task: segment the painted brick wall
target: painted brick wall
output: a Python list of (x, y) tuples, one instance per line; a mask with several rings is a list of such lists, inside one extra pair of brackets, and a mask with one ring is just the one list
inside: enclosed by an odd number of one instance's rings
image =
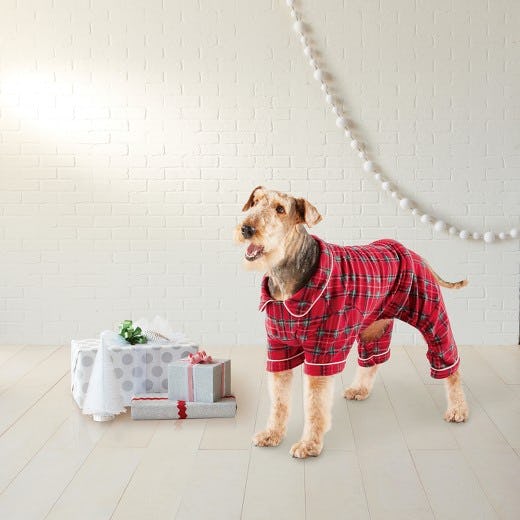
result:
[[(440, 236), (400, 209), (363, 174), (359, 163), (327, 111), (297, 39), (284, 0), (260, 1), (2, 0), (0, 24), (0, 342), (53, 343), (93, 335), (122, 319), (162, 313), (204, 346), (263, 343), (263, 320), (257, 309), (260, 277), (241, 269), (242, 250), (231, 242), (232, 231), (249, 191), (259, 183), (307, 197), (326, 217), (314, 231), (329, 241), (362, 244), (381, 237), (395, 238), (424, 255), (447, 280), (469, 276), (470, 286), (462, 292), (444, 292), (459, 343), (516, 343), (518, 336), (519, 241), (488, 245)], [(506, 230), (517, 225), (520, 206), (520, 137), (518, 1), (406, 0), (305, 0), (300, 8), (314, 27), (313, 36), (359, 133), (386, 174), (424, 208), (462, 228)], [(395, 332), (395, 343), (421, 342), (411, 329), (401, 324)]]

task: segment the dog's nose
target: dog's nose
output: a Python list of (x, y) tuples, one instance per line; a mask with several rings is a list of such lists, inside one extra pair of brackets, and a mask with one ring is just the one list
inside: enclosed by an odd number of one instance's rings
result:
[(243, 225), (241, 229), (242, 236), (246, 239), (251, 238), (255, 232), (255, 228), (251, 226), (247, 225)]

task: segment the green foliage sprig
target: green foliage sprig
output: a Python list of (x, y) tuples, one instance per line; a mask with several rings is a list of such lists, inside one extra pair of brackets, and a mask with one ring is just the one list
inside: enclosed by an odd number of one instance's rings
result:
[(147, 343), (147, 337), (142, 334), (142, 329), (139, 327), (134, 328), (131, 320), (126, 320), (121, 323), (119, 335), (123, 337), (126, 341), (132, 345), (138, 344), (142, 344)]

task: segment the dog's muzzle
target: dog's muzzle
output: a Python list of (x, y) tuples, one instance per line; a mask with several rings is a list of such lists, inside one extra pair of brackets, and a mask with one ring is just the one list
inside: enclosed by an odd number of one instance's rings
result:
[(241, 233), (244, 238), (247, 239), (251, 238), (254, 234), (255, 232), (255, 228), (251, 226), (247, 225), (243, 225), (241, 228)]

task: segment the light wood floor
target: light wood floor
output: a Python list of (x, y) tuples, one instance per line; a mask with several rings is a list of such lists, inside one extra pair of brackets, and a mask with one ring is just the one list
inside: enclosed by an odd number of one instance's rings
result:
[(240, 406), (236, 419), (133, 422), (127, 414), (110, 423), (99, 424), (80, 414), (70, 396), (69, 349), (64, 347), (0, 347), (0, 519), (26, 519), (188, 519), (287, 519), (449, 519), (520, 518), (520, 347), (462, 347), (462, 367), (471, 416), (468, 424), (447, 424), (441, 419), (445, 406), (443, 386), (429, 377), (423, 349), (394, 346), (391, 360), (383, 366), (372, 396), (366, 402), (344, 402), (341, 389), (350, 382), (355, 368), (355, 352), (345, 372), (337, 378), (332, 426), (321, 457), (302, 461), (288, 456), (290, 445), (299, 438), (302, 422), (301, 374), (298, 369), (293, 395), (294, 407), (287, 438), (279, 448), (255, 448), (250, 445), (251, 434), (264, 425), (268, 409), (262, 349), (240, 348), (215, 353), (232, 356), (233, 388)]

